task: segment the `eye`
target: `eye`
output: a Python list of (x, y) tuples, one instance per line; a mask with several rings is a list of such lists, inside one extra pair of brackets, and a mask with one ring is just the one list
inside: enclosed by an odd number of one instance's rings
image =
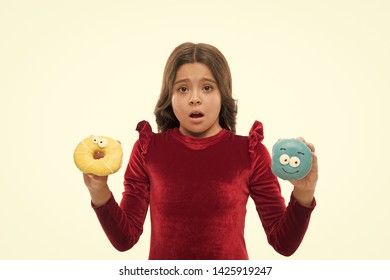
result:
[(94, 144), (98, 144), (99, 140), (99, 138), (98, 137), (94, 137), (93, 135), (92, 140), (92, 141)]
[(285, 165), (287, 165), (290, 161), (290, 157), (286, 154), (284, 154), (280, 156), (279, 160), (280, 164)]
[(290, 162), (290, 166), (294, 168), (298, 167), (300, 164), (300, 159), (297, 157), (291, 157)]
[(211, 92), (213, 89), (214, 88), (210, 85), (205, 85), (203, 88), (204, 91), (207, 92)]
[(103, 138), (100, 138), (98, 141), (98, 146), (101, 148), (107, 147), (106, 146), (108, 142), (107, 139)]
[(185, 93), (189, 91), (189, 89), (187, 87), (183, 86), (182, 86), (178, 88), (178, 91), (181, 93)]

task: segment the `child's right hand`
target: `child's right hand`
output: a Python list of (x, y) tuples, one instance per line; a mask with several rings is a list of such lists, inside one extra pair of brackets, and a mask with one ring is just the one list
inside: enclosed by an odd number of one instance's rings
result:
[(87, 189), (98, 189), (103, 188), (107, 186), (108, 176), (98, 176), (93, 174), (89, 174), (83, 173), (83, 177), (85, 185), (89, 188)]
[(111, 194), (112, 195), (107, 183), (108, 179), (108, 176), (98, 176), (93, 174), (89, 174), (83, 173), (83, 176), (84, 182), (88, 189), (90, 193), (92, 202), (95, 207), (98, 207), (103, 205), (107, 203), (107, 201), (111, 198)]

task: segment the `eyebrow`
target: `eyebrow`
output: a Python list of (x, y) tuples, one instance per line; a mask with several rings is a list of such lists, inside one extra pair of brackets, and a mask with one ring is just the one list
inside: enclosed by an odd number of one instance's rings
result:
[[(214, 80), (209, 78), (203, 78), (199, 81), (207, 82), (211, 82), (216, 84), (218, 83)], [(183, 78), (185, 79), (181, 79), (174, 82), (174, 85), (180, 83), (184, 82), (188, 82), (190, 80), (187, 78)]]
[[(305, 155), (303, 152), (297, 152), (298, 154)], [(286, 150), (286, 148), (280, 148), (280, 150)]]

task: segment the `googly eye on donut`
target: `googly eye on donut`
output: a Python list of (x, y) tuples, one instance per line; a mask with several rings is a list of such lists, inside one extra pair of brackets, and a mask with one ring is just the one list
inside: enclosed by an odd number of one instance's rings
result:
[(100, 176), (106, 176), (117, 172), (120, 168), (122, 164), (122, 160), (123, 152), (120, 142), (110, 137), (104, 136), (91, 136), (82, 140), (77, 146), (74, 151), (74, 161), (79, 170), (85, 173), (89, 173), (94, 174)]

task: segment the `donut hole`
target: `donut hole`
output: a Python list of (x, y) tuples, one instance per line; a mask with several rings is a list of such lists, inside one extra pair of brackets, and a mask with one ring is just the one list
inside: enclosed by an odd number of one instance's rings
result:
[(95, 151), (93, 154), (93, 158), (96, 160), (103, 158), (104, 158), (105, 155), (103, 151), (99, 150)]

